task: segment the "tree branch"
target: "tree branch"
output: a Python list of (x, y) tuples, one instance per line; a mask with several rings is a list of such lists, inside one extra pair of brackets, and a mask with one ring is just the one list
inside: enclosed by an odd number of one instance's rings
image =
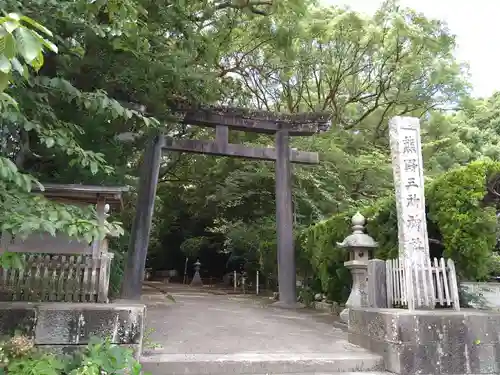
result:
[(215, 11), (229, 8), (234, 9), (240, 10), (247, 9), (253, 13), (259, 15), (263, 15), (265, 16), (269, 14), (263, 10), (256, 8), (262, 6), (271, 6), (274, 2), (271, 0), (262, 0), (258, 1), (246, 0), (238, 0), (234, 1), (228, 0), (230, 1), (225, 1), (216, 5), (214, 8)]

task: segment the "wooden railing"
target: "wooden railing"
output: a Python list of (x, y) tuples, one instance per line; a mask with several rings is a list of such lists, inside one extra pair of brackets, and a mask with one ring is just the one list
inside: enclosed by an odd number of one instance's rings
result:
[[(446, 262), (444, 258), (439, 259), (435, 258), (429, 262), (429, 267), (414, 268), (408, 271), (403, 265), (402, 259), (390, 259), (386, 261), (387, 306), (390, 307), (408, 308), (408, 287), (406, 284), (406, 272), (411, 272), (413, 277), (409, 278), (417, 283), (421, 282), (425, 287), (433, 290), (429, 294), (434, 296), (434, 302), (437, 307), (452, 308), (459, 311), (459, 300), (458, 289), (455, 266), (453, 261), (449, 258)], [(432, 282), (425, 282), (432, 279)]]
[(73, 302), (108, 302), (110, 270), (113, 253), (102, 253), (98, 259), (89, 255), (65, 256), (48, 254), (44, 255), (21, 255), (24, 265), (20, 268), (0, 269), (0, 299), (7, 301), (27, 301), (40, 302), (44, 301)]

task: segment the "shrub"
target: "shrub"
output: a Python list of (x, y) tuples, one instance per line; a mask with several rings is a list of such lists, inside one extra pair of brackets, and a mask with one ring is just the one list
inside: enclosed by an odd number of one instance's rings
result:
[[(426, 198), (428, 230), (436, 236), (435, 240), (444, 248), (442, 256), (453, 259), (456, 263), (459, 277), (476, 280), (485, 278), (490, 271), (488, 265), (497, 242), (497, 231), (496, 208), (500, 196), (495, 189), (500, 179), (500, 163), (487, 160), (472, 163), (467, 166), (449, 171), (426, 184)], [(346, 259), (346, 251), (337, 247), (336, 243), (341, 241), (351, 232), (350, 221), (356, 210), (352, 209), (333, 216), (308, 228), (297, 236), (297, 246), (300, 258), (309, 260), (308, 266), (321, 282), (322, 291), (327, 294), (328, 298), (343, 303), (348, 296), (351, 278), (343, 263)], [(379, 259), (395, 258), (398, 254), (398, 235), (396, 206), (394, 196), (390, 195), (379, 199), (369, 206), (359, 210), (367, 219), (366, 231), (380, 244), (375, 254)]]
[(113, 375), (117, 374), (140, 375), (142, 370), (140, 363), (133, 358), (132, 351), (112, 344), (108, 341), (94, 338), (83, 351), (70, 356), (66, 355), (58, 355), (41, 350), (35, 347), (29, 338), (17, 335), (0, 344), (0, 374), (13, 375)]

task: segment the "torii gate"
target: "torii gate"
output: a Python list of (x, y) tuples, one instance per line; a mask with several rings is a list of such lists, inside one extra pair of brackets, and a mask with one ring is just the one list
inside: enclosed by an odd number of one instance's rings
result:
[[(276, 189), (277, 255), (278, 266), (279, 304), (285, 307), (292, 307), (296, 305), (296, 274), (294, 241), (290, 163), (307, 164), (319, 164), (318, 153), (292, 150), (289, 147), (289, 136), (310, 136), (330, 126), (330, 116), (324, 113), (284, 114), (225, 107), (206, 107), (193, 109), (180, 109), (180, 122), (189, 125), (216, 128), (216, 141), (177, 139), (168, 138), (159, 134), (148, 141), (141, 170), (136, 211), (131, 234), (121, 298), (136, 300), (140, 299), (156, 192), (161, 159), (163, 151), (175, 151), (271, 161), (275, 161)], [(275, 134), (275, 148), (261, 148), (229, 143), (228, 136), (230, 129), (248, 132)]]

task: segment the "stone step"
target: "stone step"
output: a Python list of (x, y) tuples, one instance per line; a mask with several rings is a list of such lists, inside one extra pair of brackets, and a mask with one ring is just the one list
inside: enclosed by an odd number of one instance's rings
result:
[[(394, 375), (393, 373), (385, 372), (327, 372), (329, 373), (321, 372), (315, 372), (311, 373), (310, 372), (306, 373), (271, 373), (251, 374), (254, 375)], [(216, 375), (223, 375), (221, 374), (213, 374)]]
[(383, 359), (378, 355), (362, 352), (354, 352), (350, 353), (257, 353), (223, 354), (150, 354), (141, 358), (144, 370), (154, 375), (228, 375), (293, 374), (319, 374), (323, 375), (340, 373), (345, 374), (352, 374), (363, 373), (367, 375), (383, 374)]

